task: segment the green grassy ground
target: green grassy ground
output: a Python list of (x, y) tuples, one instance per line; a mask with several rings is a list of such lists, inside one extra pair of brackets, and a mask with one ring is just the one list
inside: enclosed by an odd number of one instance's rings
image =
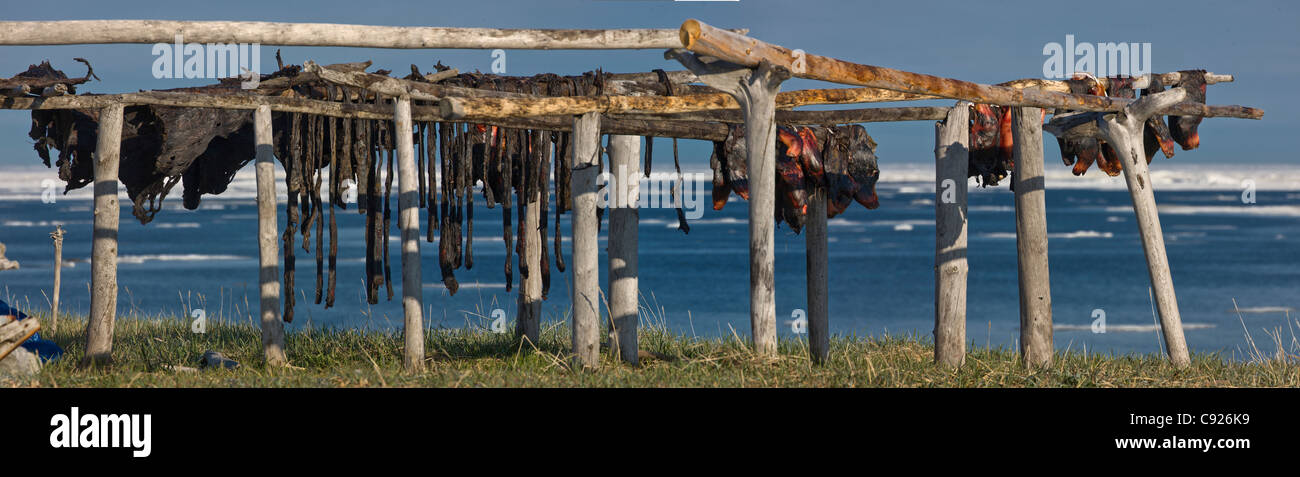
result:
[[(522, 346), (506, 333), (427, 331), (427, 371), (412, 375), (402, 371), (401, 334), (329, 329), (306, 329), (287, 334), (286, 345), (293, 367), (273, 369), (261, 365), (260, 330), (250, 323), (209, 323), (206, 334), (191, 334), (188, 320), (124, 318), (117, 321), (113, 366), (103, 369), (77, 369), (83, 346), (84, 321), (64, 318), (51, 338), (69, 351), (63, 360), (47, 364), (39, 375), (25, 378), (0, 377), (0, 387), (379, 387), (1035, 387), (1267, 387), (1300, 385), (1300, 365), (1293, 359), (1274, 360), (1261, 354), (1248, 361), (1224, 359), (1217, 355), (1194, 355), (1191, 368), (1177, 371), (1158, 355), (1113, 356), (1059, 352), (1050, 370), (1024, 370), (1014, 349), (974, 348), (964, 366), (952, 371), (933, 364), (929, 340), (914, 336), (875, 338), (836, 337), (832, 340), (831, 359), (826, 366), (811, 365), (804, 342), (782, 341), (779, 359), (755, 357), (738, 338), (706, 339), (675, 335), (658, 325), (643, 329), (641, 349), (658, 354), (635, 369), (606, 358), (600, 371), (586, 372), (570, 369), (568, 328), (556, 324), (545, 328), (540, 344)], [(196, 367), (199, 355), (210, 348), (244, 364), (237, 370), (177, 371), (174, 366)]]

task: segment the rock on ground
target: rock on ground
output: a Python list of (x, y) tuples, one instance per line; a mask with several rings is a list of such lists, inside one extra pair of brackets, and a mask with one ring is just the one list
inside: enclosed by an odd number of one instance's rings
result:
[(29, 351), (22, 347), (18, 347), (0, 362), (0, 375), (21, 376), (29, 376), (38, 373), (40, 369), (40, 361), (36, 354)]

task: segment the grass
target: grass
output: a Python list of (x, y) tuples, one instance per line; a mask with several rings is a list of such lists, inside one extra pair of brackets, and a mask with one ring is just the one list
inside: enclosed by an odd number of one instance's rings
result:
[[(485, 330), (426, 330), (426, 371), (411, 375), (402, 369), (402, 337), (400, 333), (310, 327), (286, 334), (286, 346), (293, 368), (271, 368), (261, 365), (260, 329), (251, 323), (209, 322), (205, 334), (191, 334), (188, 319), (124, 317), (117, 321), (112, 367), (78, 370), (84, 344), (84, 318), (62, 318), (58, 332), (47, 336), (68, 350), (63, 360), (48, 363), (36, 377), (0, 377), (0, 387), (852, 387), (1300, 387), (1300, 367), (1294, 352), (1255, 356), (1249, 361), (1230, 361), (1217, 354), (1194, 354), (1190, 368), (1177, 370), (1159, 355), (1109, 355), (1057, 352), (1052, 368), (1041, 370), (1025, 370), (1015, 349), (975, 347), (962, 367), (952, 370), (932, 364), (933, 346), (921, 336), (833, 337), (829, 362), (822, 367), (810, 364), (805, 341), (782, 340), (778, 358), (756, 357), (738, 337), (697, 338), (671, 332), (662, 323), (643, 325), (640, 349), (658, 354), (634, 369), (603, 355), (601, 369), (593, 372), (570, 369), (568, 326), (548, 321), (536, 346)], [(237, 370), (180, 371), (175, 366), (196, 367), (199, 356), (210, 348), (244, 364)]]

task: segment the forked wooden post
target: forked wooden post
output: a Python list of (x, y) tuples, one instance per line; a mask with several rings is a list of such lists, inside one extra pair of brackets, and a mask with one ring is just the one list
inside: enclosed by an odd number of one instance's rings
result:
[(966, 349), (966, 318), (968, 266), (967, 255), (967, 205), (969, 134), (969, 102), (959, 101), (949, 112), (945, 120), (936, 123), (936, 194), (935, 201), (936, 223), (935, 288), (935, 362), (950, 366), (960, 366), (964, 361)]
[(120, 149), (124, 109), (121, 104), (112, 104), (100, 110), (96, 149), (93, 162), (94, 174), (94, 193), (92, 262), (91, 271), (92, 289), (90, 318), (87, 325), (87, 340), (83, 364), (94, 364), (107, 362), (111, 359), (118, 288), (117, 283), (118, 232), (120, 209), (118, 198), (118, 177)]
[(402, 288), (404, 315), (404, 368), (411, 373), (424, 370), (424, 341), (422, 311), (422, 279), (421, 275), (418, 197), (419, 178), (416, 173), (414, 154), (410, 96), (400, 96), (394, 103), (395, 134), (398, 159), (399, 203), (399, 226), (401, 237)]
[(1143, 97), (1118, 114), (1098, 116), (1098, 130), (1121, 156), (1124, 174), (1132, 200), (1159, 314), (1167, 352), (1172, 363), (1178, 367), (1187, 367), (1191, 362), (1182, 325), (1153, 190), (1148, 165), (1141, 153), (1144, 123), (1156, 111), (1186, 98), (1186, 91), (1180, 87), (1165, 92)]
[(816, 364), (826, 363), (829, 356), (828, 285), (827, 203), (826, 191), (824, 187), (812, 187), (808, 196), (808, 209), (805, 227), (806, 253), (806, 272), (808, 336), (811, 361)]
[[(731, 94), (740, 105), (746, 129), (747, 171), (775, 171), (775, 98), (782, 82), (791, 77), (791, 71), (762, 60), (753, 68), (720, 61), (705, 64), (695, 54), (678, 49), (666, 52), (665, 57), (675, 59), (692, 71), (706, 84)], [(754, 350), (758, 355), (775, 356), (777, 351), (774, 286), (774, 242), (775, 174), (755, 173), (750, 175), (750, 194), (748, 218), (750, 262), (750, 311)]]
[(1054, 355), (1046, 218), (1041, 108), (1017, 107), (1012, 110), (1012, 126), (1015, 170), (1013, 176), (1018, 264), (1020, 314), (1020, 354), (1026, 366), (1037, 367), (1049, 366)]
[(640, 158), (640, 138), (636, 136), (612, 135), (609, 140), (610, 146), (611, 183), (606, 186), (609, 191), (609, 234), (608, 238), (610, 331), (611, 352), (617, 354), (625, 362), (636, 365), (638, 361), (639, 293), (638, 284), (638, 237), (639, 211), (637, 203), (639, 198)]
[(588, 113), (575, 118), (573, 128), (572, 186), (573, 202), (571, 218), (573, 245), (572, 334), (572, 345), (577, 367), (592, 368), (599, 366), (599, 337), (601, 300), (600, 291), (598, 224), (596, 215), (597, 199), (596, 185), (599, 168), (600, 113)]
[(257, 190), (260, 300), (260, 319), (264, 359), (268, 365), (276, 366), (286, 364), (287, 360), (284, 349), (284, 337), (283, 324), (279, 315), (280, 288), (278, 263), (279, 249), (279, 233), (276, 216), (275, 167), (271, 108), (266, 104), (255, 109), (255, 173)]

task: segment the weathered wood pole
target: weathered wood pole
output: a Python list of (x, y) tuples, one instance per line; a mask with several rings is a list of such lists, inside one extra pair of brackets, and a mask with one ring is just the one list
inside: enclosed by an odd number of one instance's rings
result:
[(636, 136), (620, 135), (610, 135), (609, 140), (609, 152), (612, 175), (608, 202), (609, 210), (608, 260), (609, 272), (610, 341), (611, 352), (621, 357), (623, 361), (636, 366), (638, 361), (639, 292), (638, 285), (638, 234), (639, 214), (640, 138)]
[(575, 118), (573, 128), (572, 188), (573, 200), (571, 219), (573, 243), (572, 259), (573, 263), (572, 318), (572, 343), (576, 366), (592, 368), (599, 366), (599, 337), (601, 301), (600, 290), (598, 226), (596, 213), (597, 201), (597, 177), (599, 173), (600, 135), (600, 114), (588, 113)]
[(255, 109), (255, 174), (257, 187), (260, 303), (260, 321), (264, 359), (269, 366), (288, 364), (284, 348), (284, 333), (279, 308), (281, 288), (278, 265), (279, 245), (275, 183), (275, 165), (271, 108), (265, 104)]
[(829, 356), (828, 285), (827, 202), (825, 187), (819, 185), (810, 189), (805, 229), (806, 251), (806, 271), (808, 336), (811, 361), (816, 364), (826, 363)]
[(758, 355), (775, 356), (777, 351), (774, 287), (775, 128), (775, 100), (782, 82), (791, 77), (791, 70), (761, 60), (752, 68), (721, 61), (705, 64), (694, 54), (679, 49), (666, 52), (665, 57), (677, 60), (694, 73), (706, 84), (730, 94), (739, 104), (746, 128), (747, 170), (752, 171), (750, 175), (750, 197), (748, 205), (748, 215), (750, 262), (750, 305), (751, 327), (754, 350)]
[(738, 98), (745, 120), (748, 170), (753, 172), (750, 176), (749, 226), (750, 252), (750, 292), (751, 324), (755, 351), (761, 355), (775, 356), (777, 352), (774, 271), (775, 148), (774, 99), (782, 81), (790, 76), (788, 70), (774, 68), (763, 62), (741, 85), (744, 94)]
[(528, 198), (523, 226), (524, 254), (519, 258), (527, 265), (528, 273), (522, 276), (523, 264), (521, 264), (521, 279), (517, 302), (516, 336), (534, 346), (539, 345), (542, 295), (541, 264), (541, 246), (543, 238), (539, 229), (540, 207), (540, 195)]
[(57, 333), (58, 321), (59, 316), (58, 314), (61, 286), (62, 248), (64, 236), (64, 229), (60, 226), (56, 226), (56, 230), (50, 234), (53, 241), (55, 258), (54, 263), (55, 268), (54, 273), (51, 308), (52, 307), (50, 333)]
[(93, 163), (94, 181), (93, 237), (91, 275), (92, 287), (90, 318), (87, 325), (87, 340), (83, 364), (105, 363), (111, 360), (117, 296), (118, 292), (117, 277), (118, 231), (120, 210), (118, 198), (118, 178), (121, 137), (124, 108), (120, 103), (101, 108), (98, 127), (96, 150)]
[(419, 178), (416, 173), (413, 142), (413, 127), (409, 96), (401, 96), (394, 103), (395, 132), (398, 158), (399, 188), (399, 228), (401, 232), (402, 300), (404, 311), (404, 368), (411, 373), (424, 370), (424, 341), (422, 311), (422, 284), (420, 254), (418, 195)]
[(1167, 352), (1172, 363), (1178, 367), (1187, 367), (1191, 362), (1182, 325), (1154, 195), (1153, 187), (1145, 157), (1140, 153), (1145, 122), (1155, 111), (1186, 99), (1186, 91), (1180, 87), (1171, 90), (1142, 98), (1118, 114), (1101, 116), (1098, 122), (1098, 128), (1121, 157), (1125, 179), (1131, 196), (1162, 328)]
[(1026, 366), (1042, 367), (1050, 365), (1053, 357), (1053, 335), (1046, 218), (1041, 109), (1030, 107), (1015, 107), (1012, 112), (1012, 126), (1015, 168), (1013, 182), (1014, 186), (1020, 309), (1020, 352)]
[(967, 254), (967, 203), (969, 136), (969, 102), (959, 101), (948, 113), (946, 119), (936, 123), (936, 194), (935, 201), (936, 223), (935, 288), (935, 362), (950, 366), (960, 366), (964, 361), (966, 349), (966, 319), (968, 267)]

